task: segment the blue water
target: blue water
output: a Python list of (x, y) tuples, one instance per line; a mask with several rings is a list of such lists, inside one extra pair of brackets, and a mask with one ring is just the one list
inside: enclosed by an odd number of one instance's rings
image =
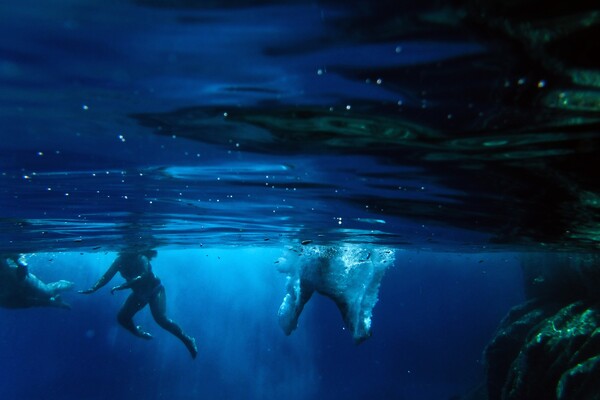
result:
[[(543, 26), (555, 18), (553, 7), (537, 13), (534, 7), (507, 11), (499, 7), (476, 13), (486, 2), (432, 2), (284, 1), (54, 1), (26, 0), (0, 3), (0, 252), (25, 254), (32, 272), (46, 282), (67, 278), (81, 290), (96, 282), (131, 236), (159, 250), (151, 264), (167, 290), (168, 314), (198, 341), (199, 357), (192, 361), (182, 345), (155, 324), (146, 308), (135, 319), (153, 334), (153, 341), (141, 341), (117, 325), (116, 315), (127, 294), (104, 289), (93, 295), (64, 294), (72, 310), (46, 309), (0, 310), (0, 397), (4, 399), (443, 399), (467, 395), (485, 382), (483, 352), (508, 309), (524, 301), (521, 254), (546, 260), (555, 252), (595, 253), (598, 249), (598, 149), (600, 144), (597, 65), (576, 53), (579, 45), (557, 27), (557, 43), (539, 44), (526, 31), (502, 29), (531, 18)], [(285, 337), (276, 316), (285, 293), (286, 279), (276, 263), (285, 251), (305, 240), (309, 246), (372, 246), (395, 250), (395, 262), (384, 274), (373, 316), (373, 336), (356, 346), (333, 301), (316, 294), (307, 305), (293, 334)]]
[[(72, 310), (39, 309), (2, 310), (2, 379), (0, 389), (4, 398), (100, 399), (231, 398), (263, 399), (280, 398), (302, 399), (315, 397), (361, 399), (365, 398), (432, 399), (466, 393), (483, 381), (482, 350), (508, 308), (522, 299), (518, 261), (514, 254), (493, 254), (475, 255), (404, 253), (397, 256), (397, 266), (388, 271), (381, 288), (379, 305), (374, 310), (374, 335), (359, 347), (353, 344), (333, 303), (323, 297), (317, 297), (308, 304), (301, 318), (298, 330), (286, 338), (277, 325), (276, 312), (283, 295), (284, 278), (272, 268), (273, 260), (280, 256), (280, 251), (261, 249), (211, 249), (162, 251), (152, 265), (167, 289), (170, 316), (198, 338), (199, 358), (192, 361), (181, 343), (154, 325), (147, 310), (141, 312), (136, 321), (156, 336), (149, 342), (140, 340), (116, 325), (115, 316), (126, 294), (117, 292), (113, 297), (106, 290), (93, 296), (69, 295)], [(114, 254), (40, 253), (30, 260), (31, 271), (49, 280), (60, 278), (70, 279), (87, 288), (112, 261)]]

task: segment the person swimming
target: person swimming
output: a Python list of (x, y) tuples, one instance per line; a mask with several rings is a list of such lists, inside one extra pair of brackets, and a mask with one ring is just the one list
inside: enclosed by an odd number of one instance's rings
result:
[(136, 313), (149, 304), (152, 316), (158, 325), (181, 340), (195, 360), (198, 351), (194, 338), (184, 333), (182, 329), (173, 321), (166, 316), (166, 291), (159, 278), (154, 274), (149, 260), (158, 254), (155, 250), (126, 249), (121, 251), (110, 267), (90, 289), (78, 291), (83, 294), (90, 294), (104, 286), (119, 272), (126, 282), (111, 289), (111, 293), (121, 290), (131, 289), (132, 291), (119, 312), (117, 318), (121, 325), (136, 336), (145, 339), (151, 339), (152, 335), (134, 324), (133, 317)]
[(19, 308), (42, 307), (52, 307), (70, 309), (70, 306), (62, 300), (60, 293), (69, 290), (74, 286), (73, 282), (62, 280), (50, 283), (45, 283), (36, 276), (29, 272), (28, 266), (22, 254), (3, 254), (0, 258), (0, 307), (16, 309)]

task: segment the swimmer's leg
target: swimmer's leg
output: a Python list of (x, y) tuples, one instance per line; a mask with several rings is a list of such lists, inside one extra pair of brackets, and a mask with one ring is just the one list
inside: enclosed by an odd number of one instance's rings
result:
[(126, 329), (132, 333), (136, 336), (145, 339), (151, 339), (153, 335), (140, 329), (140, 327), (135, 325), (133, 321), (133, 316), (144, 307), (147, 303), (142, 301), (136, 296), (132, 292), (126, 300), (124, 304), (118, 314), (117, 317), (118, 322)]
[(287, 287), (287, 293), (278, 311), (279, 324), (286, 335), (290, 335), (297, 327), (299, 317), (303, 310), (305, 305), (311, 298), (315, 290), (313, 285), (300, 278), (299, 278), (289, 280)]
[(161, 286), (157, 293), (150, 301), (150, 306), (151, 312), (157, 324), (181, 340), (191, 354), (192, 358), (196, 358), (197, 352), (198, 352), (195, 340), (193, 337), (186, 335), (180, 327), (173, 321), (166, 316), (166, 293), (164, 287)]

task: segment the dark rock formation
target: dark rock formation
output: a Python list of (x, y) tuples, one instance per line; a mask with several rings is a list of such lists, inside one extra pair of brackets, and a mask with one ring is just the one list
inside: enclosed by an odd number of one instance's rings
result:
[(550, 399), (565, 400), (600, 400), (600, 305), (597, 280), (599, 274), (597, 256), (553, 256), (552, 262), (548, 259), (541, 263), (528, 260), (525, 265), (526, 291), (531, 298), (528, 302), (512, 309), (501, 325), (496, 335), (485, 351), (488, 396), (490, 400)]

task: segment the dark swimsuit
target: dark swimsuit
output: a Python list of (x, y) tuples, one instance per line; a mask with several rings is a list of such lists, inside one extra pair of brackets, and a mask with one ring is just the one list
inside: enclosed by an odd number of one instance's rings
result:
[(152, 274), (149, 274), (148, 278), (143, 279), (139, 282), (132, 286), (133, 294), (141, 303), (147, 303), (155, 297), (159, 293), (163, 286), (159, 278), (158, 278)]
[[(146, 260), (147, 267), (145, 267), (144, 258), (138, 254), (128, 254), (121, 256), (120, 264), (121, 266), (120, 273), (128, 282), (135, 280), (129, 287), (133, 290), (133, 296), (137, 299), (140, 304), (146, 304), (156, 297), (163, 287), (159, 278), (154, 275), (149, 261)], [(140, 279), (136, 278), (140, 275)]]

